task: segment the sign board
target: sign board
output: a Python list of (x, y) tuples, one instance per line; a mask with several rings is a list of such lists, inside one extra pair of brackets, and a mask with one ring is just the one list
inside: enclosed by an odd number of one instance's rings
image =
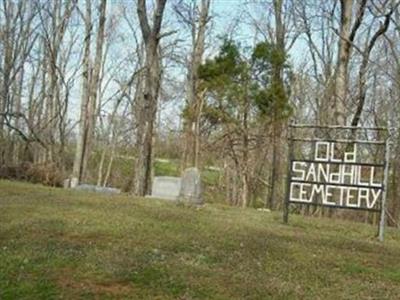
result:
[(384, 165), (360, 163), (357, 159), (357, 144), (353, 144), (351, 150), (344, 149), (343, 153), (335, 142), (327, 142), (319, 141), (315, 143), (314, 156), (312, 160), (306, 161), (296, 159), (291, 161), (290, 188), (290, 202), (299, 203), (319, 203), (326, 206), (331, 206), (345, 208), (354, 208), (370, 210), (379, 210), (380, 204), (382, 199), (383, 183), (383, 169)]
[[(386, 131), (386, 128), (369, 128), (353, 127), (298, 125), (290, 125), (289, 149), (288, 181), (284, 217), (286, 223), (289, 211), (289, 205), (294, 204), (312, 205), (338, 208), (374, 211), (382, 213), (380, 218), (384, 218), (384, 206), (386, 198), (385, 183), (387, 179), (388, 165), (388, 140), (378, 140), (370, 137), (377, 136), (369, 131)], [(312, 137), (299, 133), (303, 129), (313, 132)], [(334, 133), (335, 138), (331, 138), (327, 132)], [(321, 132), (317, 137), (315, 132)], [(336, 138), (342, 135), (346, 138)], [(358, 136), (365, 136), (360, 140)], [(362, 130), (362, 134), (357, 133)]]

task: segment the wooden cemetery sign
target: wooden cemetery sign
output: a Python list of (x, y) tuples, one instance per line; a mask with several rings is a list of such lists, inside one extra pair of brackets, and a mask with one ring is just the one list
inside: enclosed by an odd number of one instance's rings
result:
[(385, 219), (385, 208), (387, 189), (389, 150), (389, 140), (387, 128), (371, 128), (336, 126), (289, 125), (289, 156), (287, 190), (284, 213), (284, 223), (288, 222), (289, 206), (297, 204), (322, 206), (334, 208), (364, 210), (380, 213), (379, 239), (383, 241), (383, 234)]

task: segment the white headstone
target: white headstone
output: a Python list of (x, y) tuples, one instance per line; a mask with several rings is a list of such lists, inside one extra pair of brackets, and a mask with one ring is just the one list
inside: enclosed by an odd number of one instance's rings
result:
[(164, 176), (160, 176), (154, 178), (152, 186), (152, 192), (151, 197), (164, 199), (171, 200), (177, 200), (179, 196), (181, 188), (181, 178), (177, 177)]
[(74, 177), (72, 177), (70, 181), (70, 186), (71, 188), (75, 188), (79, 185), (79, 181), (78, 178)]
[(199, 205), (203, 203), (200, 172), (197, 168), (189, 168), (184, 171), (182, 178), (182, 181), (180, 193), (180, 198), (185, 201)]

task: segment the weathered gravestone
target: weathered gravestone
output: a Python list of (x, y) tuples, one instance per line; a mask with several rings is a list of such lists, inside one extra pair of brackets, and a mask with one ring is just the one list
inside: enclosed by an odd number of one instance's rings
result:
[(76, 188), (79, 184), (79, 179), (75, 177), (72, 177), (70, 180), (70, 187), (72, 188)]
[(179, 194), (180, 196), (181, 184), (181, 178), (177, 177), (164, 176), (160, 176), (154, 178), (152, 186), (152, 192), (151, 197), (156, 198), (158, 198), (170, 200), (178, 200)]
[(184, 171), (182, 177), (181, 188), (179, 198), (184, 201), (194, 204), (198, 205), (203, 204), (200, 171), (196, 168), (189, 168)]

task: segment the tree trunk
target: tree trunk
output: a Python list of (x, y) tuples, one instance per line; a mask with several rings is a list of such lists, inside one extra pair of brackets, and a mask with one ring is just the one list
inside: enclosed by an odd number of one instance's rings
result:
[(353, 5), (353, 0), (340, 0), (341, 7), (341, 11), (339, 39), (338, 54), (336, 72), (335, 93), (331, 108), (334, 113), (334, 120), (330, 121), (338, 125), (346, 125), (346, 110), (345, 106), (348, 92), (348, 67), (350, 58), (351, 46), (349, 39), (351, 28)]
[[(273, 72), (272, 79), (274, 83), (284, 94), (282, 99), (278, 95), (274, 102), (274, 108), (272, 130), (273, 139), (272, 144), (273, 150), (270, 183), (270, 190), (268, 203), (268, 207), (272, 209), (274, 208), (277, 196), (277, 189), (280, 185), (279, 171), (280, 165), (279, 154), (279, 147), (280, 141), (279, 136), (281, 127), (282, 119), (279, 115), (281, 110), (284, 106), (286, 101), (286, 93), (284, 89), (284, 78), (283, 80), (284, 61), (273, 64)], [(285, 41), (285, 27), (282, 14), (283, 0), (274, 0), (275, 34), (275, 45), (278, 51), (281, 55), (286, 56)]]
[(277, 173), (278, 171), (278, 154), (279, 156), (278, 146), (279, 140), (277, 134), (278, 136), (278, 125), (275, 121), (273, 125), (272, 123), (272, 142), (271, 140), (272, 148), (272, 166), (269, 185), (270, 188), (268, 198), (267, 204), (267, 208), (272, 209), (274, 209), (275, 205), (275, 200), (277, 196), (276, 194), (278, 179)]
[(145, 55), (144, 89), (142, 99), (143, 103), (139, 104), (141, 112), (141, 119), (138, 124), (136, 147), (137, 157), (135, 165), (135, 171), (133, 185), (133, 191), (135, 195), (143, 196), (149, 193), (151, 188), (152, 161), (153, 155), (153, 139), (154, 125), (156, 117), (159, 92), (160, 87), (161, 73), (159, 46), (160, 34), (161, 26), (166, 0), (157, 0), (154, 14), (153, 15), (153, 24), (150, 28), (147, 12), (145, 0), (138, 0), (137, 13), (139, 18), (141, 31), (145, 45)]
[(85, 33), (85, 45), (83, 61), (84, 68), (82, 90), (81, 107), (80, 126), (75, 155), (73, 170), (73, 176), (80, 182), (86, 178), (87, 165), (89, 160), (92, 147), (93, 138), (95, 123), (97, 116), (97, 100), (100, 81), (100, 75), (103, 58), (103, 53), (105, 34), (106, 8), (107, 0), (101, 0), (99, 8), (99, 21), (96, 42), (96, 51), (94, 64), (92, 69), (90, 58), (90, 47), (92, 31), (92, 25), (91, 0), (86, 0)]
[(83, 65), (82, 83), (81, 102), (81, 107), (79, 125), (79, 132), (77, 140), (73, 170), (72, 176), (78, 179), (78, 182), (81, 182), (83, 175), (84, 171), (84, 162), (88, 130), (88, 125), (87, 124), (89, 117), (88, 113), (90, 104), (90, 98), (89, 94), (91, 73), (90, 58), (90, 47), (92, 31), (91, 10), (91, 0), (86, 0), (85, 32), (84, 48)]
[(187, 112), (185, 118), (184, 132), (185, 144), (182, 162), (183, 162), (183, 170), (190, 165), (198, 168), (200, 140), (200, 123), (203, 99), (203, 94), (200, 90), (200, 82), (198, 74), (198, 70), (202, 62), (205, 48), (205, 36), (209, 15), (210, 0), (202, 0), (199, 17), (198, 21), (192, 19), (190, 24), (192, 35), (192, 50), (191, 57), (188, 68), (187, 85)]
[(360, 67), (359, 66), (358, 85), (357, 104), (356, 111), (353, 117), (351, 124), (353, 126), (358, 126), (364, 108), (367, 90), (367, 78), (368, 66), (371, 52), (375, 45), (378, 38), (384, 34), (388, 30), (390, 22), (390, 18), (394, 11), (393, 8), (385, 17), (384, 21), (379, 28), (374, 34), (368, 44), (362, 55), (362, 59)]
[(93, 146), (94, 130), (96, 126), (97, 114), (98, 93), (101, 82), (100, 74), (103, 60), (103, 56), (105, 35), (106, 9), (107, 0), (101, 0), (99, 8), (99, 21), (97, 34), (96, 39), (96, 50), (94, 63), (92, 73), (90, 78), (89, 87), (89, 99), (87, 118), (88, 118), (87, 125), (87, 130), (86, 143), (85, 150), (83, 154), (83, 168), (82, 178), (85, 178), (86, 176), (87, 165), (89, 161)]
[(244, 208), (248, 206), (249, 200), (249, 132), (248, 119), (250, 107), (250, 103), (248, 98), (246, 94), (246, 102), (244, 106), (243, 119), (243, 129), (242, 144), (243, 142), (242, 149), (243, 153), (242, 154), (242, 168), (241, 172), (242, 182), (242, 207)]

